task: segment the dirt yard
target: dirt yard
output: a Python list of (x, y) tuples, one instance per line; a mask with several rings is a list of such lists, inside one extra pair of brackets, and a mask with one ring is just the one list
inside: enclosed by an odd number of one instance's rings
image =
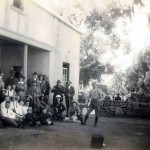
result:
[(79, 122), (74, 123), (56, 122), (54, 126), (44, 127), (38, 127), (34, 128), (22, 129), (10, 128), (0, 129), (0, 150), (91, 150), (90, 146), (91, 136), (93, 134), (100, 134), (104, 135), (105, 139), (106, 146), (102, 149), (107, 150), (150, 150), (150, 120), (135, 119), (125, 118), (113, 118), (101, 117), (98, 124), (98, 127), (94, 128), (93, 125), (94, 118), (91, 116), (88, 121), (86, 126), (81, 126)]

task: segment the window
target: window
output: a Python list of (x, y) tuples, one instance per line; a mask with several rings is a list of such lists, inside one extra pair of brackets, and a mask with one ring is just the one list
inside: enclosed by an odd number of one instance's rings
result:
[(63, 73), (62, 82), (63, 86), (66, 86), (66, 83), (69, 79), (69, 64), (67, 63), (63, 63)]
[(13, 2), (13, 6), (19, 9), (23, 10), (22, 1), (23, 0), (14, 0)]

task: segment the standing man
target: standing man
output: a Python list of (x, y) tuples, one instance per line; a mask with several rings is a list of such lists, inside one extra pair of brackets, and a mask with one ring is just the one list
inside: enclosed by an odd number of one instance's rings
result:
[(54, 93), (53, 98), (53, 104), (55, 105), (57, 103), (55, 97), (56, 99), (56, 95), (60, 95), (61, 97), (61, 101), (63, 101), (64, 88), (61, 84), (61, 81), (59, 80), (58, 79), (56, 83), (58, 83), (53, 87), (51, 92)]
[(15, 78), (14, 74), (15, 76), (15, 71), (13, 69), (10, 73), (10, 77), (7, 78), (5, 82), (5, 89), (9, 84), (10, 86), (17, 85), (18, 82), (17, 78)]
[(70, 105), (71, 104), (73, 100), (73, 96), (75, 95), (75, 90), (73, 86), (71, 86), (71, 81), (68, 81), (66, 85), (65, 92), (65, 97), (67, 112), (66, 116), (67, 115), (68, 118), (68, 112)]
[(30, 87), (32, 87), (32, 83), (35, 82), (36, 82), (36, 86), (39, 87), (40, 86), (38, 78), (38, 74), (39, 73), (35, 72), (31, 75), (33, 76), (29, 79), (28, 78), (27, 85), (28, 89)]
[(43, 80), (44, 88), (43, 92), (46, 99), (46, 103), (48, 104), (49, 103), (48, 98), (49, 100), (49, 94), (51, 90), (51, 88), (48, 77), (45, 75), (43, 75)]
[(32, 103), (33, 106), (32, 107), (34, 108), (34, 112), (35, 114), (40, 112), (40, 105), (39, 96), (41, 95), (41, 91), (39, 87), (37, 87), (37, 82), (36, 81), (32, 81), (32, 86), (28, 88), (30, 89), (27, 90), (27, 95), (31, 96), (33, 100)]
[(94, 109), (95, 111), (95, 118), (94, 127), (96, 127), (98, 121), (99, 113), (99, 109), (100, 101), (104, 99), (105, 95), (101, 90), (97, 88), (97, 84), (96, 81), (93, 81), (92, 84), (93, 88), (94, 89), (90, 90), (89, 95), (89, 99), (91, 100), (90, 104), (89, 109), (85, 117), (85, 119), (83, 123), (83, 125), (86, 125), (86, 122), (90, 114)]
[(43, 83), (43, 75), (41, 74), (39, 74), (38, 78), (39, 84), (40, 90), (41, 88), (41, 93), (43, 93), (44, 84)]

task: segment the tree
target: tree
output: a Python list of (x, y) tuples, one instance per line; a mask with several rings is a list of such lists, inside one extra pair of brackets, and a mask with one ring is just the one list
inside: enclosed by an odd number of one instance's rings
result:
[[(99, 11), (95, 9), (86, 17), (85, 21), (85, 25), (87, 29), (87, 33), (82, 37), (81, 48), (80, 67), (81, 65), (80, 74), (80, 80), (82, 80), (85, 86), (91, 78), (98, 79), (100, 80), (102, 74), (109, 74), (113, 73), (114, 68), (111, 64), (111, 61), (109, 60), (104, 63), (101, 58), (103, 58), (104, 54), (112, 52), (113, 53), (121, 47), (123, 49), (127, 48), (125, 49), (130, 52), (130, 46), (128, 42), (121, 42), (123, 41), (120, 36), (115, 30), (116, 26), (116, 22), (121, 18), (119, 17), (128, 17), (128, 15), (125, 15), (125, 10), (128, 10), (128, 8), (124, 9), (122, 13), (122, 9), (115, 6), (110, 9), (106, 11), (99, 12)], [(127, 38), (126, 41), (128, 41)]]
[(115, 72), (117, 73), (114, 73), (112, 80), (113, 84), (112, 85), (109, 89), (110, 93), (113, 95), (117, 94), (115, 93), (120, 93), (122, 95), (129, 93), (128, 92), (125, 86), (126, 82), (126, 77), (124, 73), (120, 72)]

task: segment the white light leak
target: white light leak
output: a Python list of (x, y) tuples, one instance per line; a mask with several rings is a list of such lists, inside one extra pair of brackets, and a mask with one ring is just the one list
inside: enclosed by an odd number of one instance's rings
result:
[(116, 59), (113, 59), (111, 64), (117, 67), (115, 69), (116, 72), (123, 71), (124, 72), (127, 68), (133, 64), (132, 60), (132, 56), (130, 54), (128, 55), (124, 55), (123, 52), (118, 52), (116, 56)]
[(143, 48), (149, 45), (150, 43), (150, 29), (149, 31), (147, 16), (143, 13), (135, 13), (132, 23), (131, 28), (130, 38), (131, 42), (132, 54), (134, 55), (138, 54), (141, 50)]
[(102, 82), (100, 83), (107, 85), (109, 87), (110, 86), (111, 88), (113, 81), (112, 82), (113, 78), (113, 75), (103, 75), (102, 78)]
[[(111, 64), (115, 66), (115, 72), (125, 72), (130, 66), (134, 65), (134, 58), (146, 47), (150, 45), (150, 30), (148, 24), (148, 22), (146, 14), (142, 12), (143, 13), (138, 12), (140, 13), (135, 13), (132, 19), (131, 25), (129, 24), (130, 29), (129, 27), (130, 32), (129, 37), (131, 45), (131, 52), (127, 55), (125, 55), (121, 49), (116, 52), (116, 55), (113, 60), (112, 58)], [(112, 84), (112, 75), (108, 76), (104, 75), (102, 78), (104, 83), (111, 87)], [(121, 30), (122, 27), (119, 24), (117, 27), (118, 32), (120, 30)]]

